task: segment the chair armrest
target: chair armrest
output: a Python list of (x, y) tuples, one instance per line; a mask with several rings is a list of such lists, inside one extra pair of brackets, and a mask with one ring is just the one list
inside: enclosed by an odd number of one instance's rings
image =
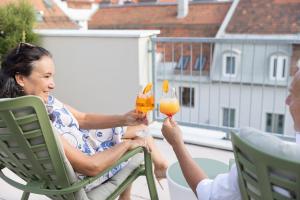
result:
[(132, 157), (138, 153), (145, 152), (147, 152), (147, 150), (145, 151), (143, 147), (138, 147), (134, 149), (129, 151), (122, 156), (117, 162), (110, 167), (103, 171), (97, 175), (92, 177), (87, 177), (85, 178), (80, 182), (84, 182), (84, 186), (96, 180), (112, 169), (116, 166)]
[(144, 153), (148, 153), (146, 149), (142, 147), (138, 147), (134, 149), (129, 151), (122, 156), (115, 164), (93, 177), (86, 177), (86, 178), (75, 183), (68, 187), (61, 189), (44, 189), (40, 186), (44, 184), (40, 182), (31, 182), (27, 183), (27, 185), (19, 183), (9, 178), (0, 170), (0, 177), (8, 183), (21, 190), (32, 193), (48, 195), (57, 195), (66, 194), (78, 191), (79, 190), (86, 185), (94, 181), (105, 174), (107, 172), (112, 169), (117, 165), (127, 160), (136, 154), (144, 151)]

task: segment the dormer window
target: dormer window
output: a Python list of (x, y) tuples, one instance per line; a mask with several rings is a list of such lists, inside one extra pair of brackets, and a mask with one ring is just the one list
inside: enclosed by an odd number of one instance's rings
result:
[(236, 77), (237, 73), (237, 69), (238, 69), (240, 53), (237, 51), (225, 51), (227, 52), (223, 53), (223, 64), (222, 66), (223, 76), (228, 77)]
[(277, 55), (272, 55), (270, 58), (270, 70), (269, 77), (270, 75), (270, 80), (277, 80), (281, 81), (286, 79), (287, 75), (287, 63), (288, 59), (287, 56), (280, 54), (275, 54)]
[(195, 63), (194, 68), (195, 70), (202, 71), (205, 65), (206, 59), (206, 57), (204, 56), (198, 56)]
[(188, 56), (181, 56), (179, 59), (179, 60), (175, 68), (181, 70), (182, 68), (182, 70), (186, 69), (188, 64), (190, 60), (190, 57)]

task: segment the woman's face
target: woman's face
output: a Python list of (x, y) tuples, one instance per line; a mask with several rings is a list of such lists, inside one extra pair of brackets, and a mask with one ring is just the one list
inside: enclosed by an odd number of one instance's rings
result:
[(36, 61), (33, 62), (33, 68), (31, 73), (28, 77), (21, 75), (16, 75), (16, 80), (21, 87), (23, 88), (26, 95), (35, 95), (41, 97), (45, 103), (47, 103), (49, 94), (51, 90), (53, 90), (55, 86), (54, 80), (55, 68), (52, 58), (48, 56), (43, 56), (40, 60)]

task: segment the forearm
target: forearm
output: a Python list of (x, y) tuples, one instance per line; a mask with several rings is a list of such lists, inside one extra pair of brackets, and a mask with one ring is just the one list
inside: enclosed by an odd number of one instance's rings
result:
[(125, 123), (124, 116), (120, 115), (101, 115), (97, 114), (87, 113), (82, 118), (78, 119), (78, 120), (80, 127), (80, 128), (87, 129), (102, 129), (115, 127), (120, 126), (124, 126)]
[(66, 155), (75, 171), (76, 171), (85, 175), (90, 176), (94, 176), (98, 174), (109, 167), (113, 165), (116, 161), (122, 157), (122, 155), (130, 149), (131, 143), (127, 141), (116, 145), (102, 152), (99, 152), (91, 156), (84, 155), (84, 154), (77, 149), (74, 149), (74, 147), (72, 151), (70, 147), (66, 149), (65, 147), (65, 151)]
[(92, 160), (94, 163), (94, 170), (95, 175), (101, 172), (111, 166), (123, 156), (130, 148), (130, 141), (126, 141), (116, 145), (100, 153), (98, 153), (92, 156)]
[(184, 145), (184, 143), (179, 143), (181, 144), (175, 145), (174, 144), (173, 149), (176, 155), (178, 160), (184, 176), (190, 187), (194, 192), (196, 195), (196, 188), (199, 182), (208, 177), (207, 176), (205, 173), (197, 164), (192, 158), (188, 151)]

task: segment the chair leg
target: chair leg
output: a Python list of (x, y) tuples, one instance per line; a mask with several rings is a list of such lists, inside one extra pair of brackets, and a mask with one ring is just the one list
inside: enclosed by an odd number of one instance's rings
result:
[(23, 192), (21, 199), (22, 200), (28, 200), (29, 198), (30, 193), (28, 192)]
[(144, 155), (145, 169), (145, 173), (147, 181), (149, 191), (151, 200), (159, 200), (154, 179), (152, 168), (152, 161), (150, 153), (149, 154), (145, 148), (144, 150)]

